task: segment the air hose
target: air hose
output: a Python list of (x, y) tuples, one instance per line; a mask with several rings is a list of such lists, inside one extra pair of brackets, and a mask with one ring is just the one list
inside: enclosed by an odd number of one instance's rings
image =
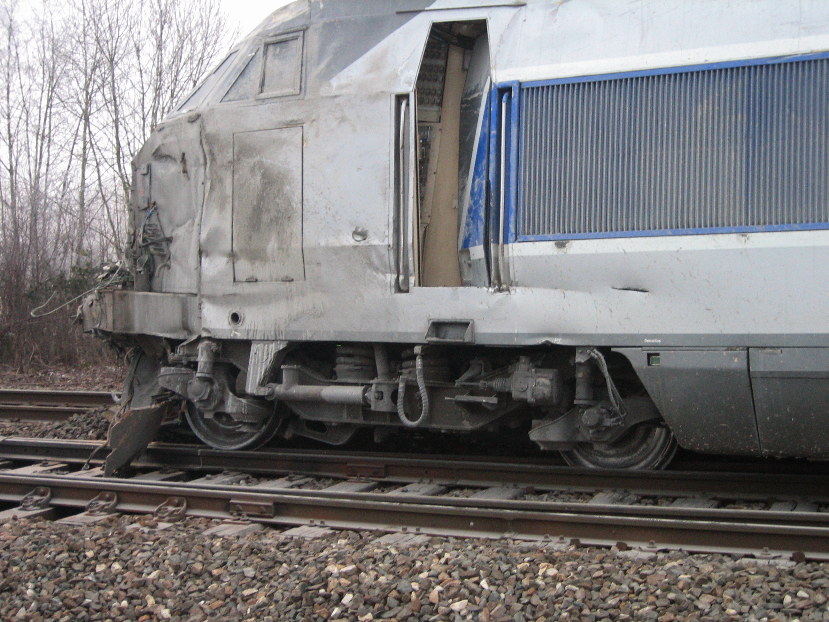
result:
[(415, 367), (417, 383), (421, 398), (421, 409), (419, 417), (413, 420), (408, 417), (405, 411), (406, 376), (401, 375), (398, 385), (397, 412), (400, 420), (403, 425), (407, 427), (413, 428), (421, 426), (426, 420), (430, 413), (430, 406), (426, 384), (421, 346), (415, 347), (416, 361)]

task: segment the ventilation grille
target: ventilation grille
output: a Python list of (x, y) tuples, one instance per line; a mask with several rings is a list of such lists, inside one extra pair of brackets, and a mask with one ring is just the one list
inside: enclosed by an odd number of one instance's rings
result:
[(746, 230), (829, 221), (829, 58), (589, 81), (523, 87), (521, 94), (521, 195), (518, 220), (521, 237), (568, 237), (637, 232), (694, 232), (713, 229)]

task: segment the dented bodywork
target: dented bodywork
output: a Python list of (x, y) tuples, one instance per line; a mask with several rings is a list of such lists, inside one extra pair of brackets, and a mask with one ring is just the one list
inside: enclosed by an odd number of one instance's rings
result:
[[(241, 435), (248, 403), (270, 413), (288, 407), (271, 428), (339, 443), (360, 427), (421, 426), (462, 431), (533, 419), (537, 443), (566, 451), (590, 445), (598, 452), (656, 421), (687, 448), (714, 452), (829, 458), (829, 445), (805, 440), (829, 429), (829, 413), (795, 398), (806, 388), (818, 404), (828, 399), (826, 274), (822, 267), (829, 258), (829, 217), (819, 209), (829, 190), (817, 174), (829, 146), (802, 133), (802, 126), (824, 122), (811, 112), (829, 84), (821, 68), (829, 48), (829, 10), (816, 2), (804, 8), (763, 0), (754, 3), (645, 0), (630, 3), (430, 0), (307, 1), (281, 8), (239, 44), (183, 104), (158, 126), (135, 159), (131, 212), (134, 287), (100, 291), (84, 305), (84, 327), (154, 356), (164, 369), (158, 399), (175, 396), (202, 407), (198, 416), (219, 435)], [(768, 79), (787, 86), (789, 120), (742, 102), (738, 86)], [(791, 411), (771, 413), (752, 386), (762, 377), (791, 398)], [(209, 388), (194, 389), (204, 341), (217, 344), (217, 372), (201, 376)], [(773, 124), (783, 146), (779, 154), (749, 129)], [(639, 444), (653, 443), (660, 467), (675, 447), (651, 436)], [(626, 421), (624, 400), (649, 395), (658, 410), (637, 404)], [(817, 164), (792, 156), (807, 142)], [(785, 181), (794, 170), (806, 191)], [(754, 360), (773, 361), (757, 372), (749, 363)], [(579, 360), (586, 347), (602, 353)]]

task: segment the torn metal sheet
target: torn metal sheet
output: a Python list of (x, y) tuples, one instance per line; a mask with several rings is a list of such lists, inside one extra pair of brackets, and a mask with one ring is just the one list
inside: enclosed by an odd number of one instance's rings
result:
[(111, 450), (105, 462), (104, 472), (107, 477), (112, 476), (115, 472), (129, 464), (133, 458), (143, 451), (154, 438), (164, 418), (171, 410), (178, 407), (178, 402), (168, 401), (147, 407), (128, 410), (110, 426), (107, 443)]

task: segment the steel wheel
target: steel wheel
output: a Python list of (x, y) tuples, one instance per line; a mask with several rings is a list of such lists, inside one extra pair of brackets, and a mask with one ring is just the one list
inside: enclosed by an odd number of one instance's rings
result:
[(224, 450), (236, 450), (257, 448), (268, 442), (275, 434), (282, 419), (275, 413), (258, 424), (248, 423), (243, 423), (233, 420), (227, 413), (217, 413), (211, 418), (204, 417), (204, 413), (188, 402), (186, 413), (186, 418), (195, 435), (204, 443), (215, 449)]
[(653, 470), (664, 469), (671, 461), (677, 449), (676, 438), (666, 426), (649, 422), (645, 422), (635, 426), (621, 437), (612, 443), (603, 445), (581, 444), (570, 450), (561, 451), (562, 456), (567, 463), (573, 466), (608, 469)]

